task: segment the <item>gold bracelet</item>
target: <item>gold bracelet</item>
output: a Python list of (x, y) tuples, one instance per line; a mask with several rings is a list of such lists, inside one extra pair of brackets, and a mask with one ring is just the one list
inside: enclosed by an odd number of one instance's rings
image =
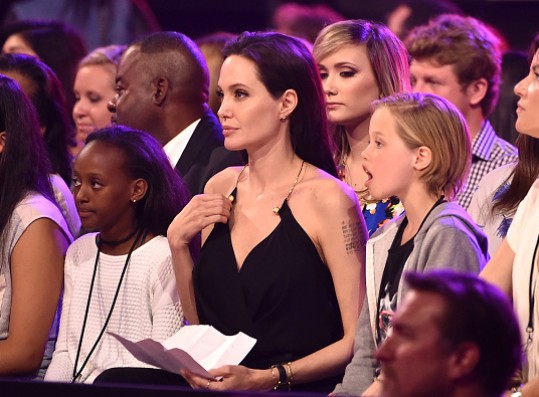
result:
[[(275, 383), (276, 379), (275, 372), (274, 373), (275, 369), (275, 366), (271, 366), (271, 368), (270, 366), (272, 379)], [(273, 387), (274, 391), (278, 385), (278, 381), (277, 384)]]
[(293, 377), (292, 364), (291, 362), (288, 362), (283, 365), (286, 365), (287, 369), (287, 378), (288, 390), (290, 391), (291, 389), (291, 385)]

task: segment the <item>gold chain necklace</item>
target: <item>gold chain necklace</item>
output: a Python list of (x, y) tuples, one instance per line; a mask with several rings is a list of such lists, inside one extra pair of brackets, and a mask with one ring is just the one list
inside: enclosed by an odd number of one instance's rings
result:
[(360, 190), (356, 190), (353, 182), (351, 172), (347, 164), (347, 155), (343, 155), (340, 163), (338, 167), (338, 173), (339, 179), (349, 185), (354, 191), (361, 205), (366, 204), (374, 203), (378, 201), (372, 198), (369, 191), (366, 187)]
[[(285, 199), (287, 201), (289, 201), (290, 198), (292, 193), (296, 186), (299, 180), (299, 179), (304, 167), (305, 161), (303, 160), (301, 164), (301, 166), (297, 175)], [(277, 216), (281, 208), (279, 206), (275, 206), (273, 209), (274, 214)]]
[[(303, 159), (298, 173), (292, 185), (285, 198), (286, 201), (290, 201), (289, 200), (295, 188), (299, 181), (302, 172), (304, 168), (305, 162)], [(236, 193), (238, 182), (245, 170), (248, 166), (248, 164), (246, 164), (242, 169), (239, 174), (233, 192), (228, 197), (231, 202), (234, 202), (235, 198), (234, 194)], [(278, 215), (281, 208), (281, 207), (277, 205), (271, 210), (273, 211), (275, 215)]]

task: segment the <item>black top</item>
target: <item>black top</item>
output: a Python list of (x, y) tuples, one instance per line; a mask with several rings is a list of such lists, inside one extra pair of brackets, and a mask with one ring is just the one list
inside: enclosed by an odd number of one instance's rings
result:
[(391, 317), (397, 308), (397, 293), (404, 266), (414, 248), (414, 240), (416, 235), (422, 228), (426, 219), (437, 206), (446, 201), (442, 195), (434, 204), (423, 219), (416, 233), (410, 240), (403, 244), (401, 244), (404, 231), (408, 223), (406, 216), (399, 226), (388, 253), (380, 285), (378, 300), (376, 328), (376, 339), (378, 344), (384, 341), (387, 336), (387, 332), (391, 326)]
[(404, 266), (414, 247), (413, 238), (401, 245), (402, 236), (407, 223), (407, 218), (404, 218), (398, 229), (395, 237), (389, 250), (380, 285), (378, 308), (378, 318), (376, 330), (377, 343), (381, 343), (386, 338), (388, 329), (390, 325), (390, 315), (396, 311), (396, 295)]
[[(275, 364), (296, 360), (335, 342), (343, 336), (342, 322), (331, 274), (319, 255), (311, 239), (296, 221), (285, 200), (279, 212), (281, 221), (271, 233), (251, 250), (239, 271), (235, 258), (228, 224), (217, 223), (201, 249), (199, 260), (193, 271), (193, 279), (198, 313), (201, 324), (210, 324), (223, 333), (230, 335), (240, 331), (257, 339), (255, 346), (241, 364), (251, 368), (266, 369)], [(340, 377), (321, 382), (293, 386), (293, 390), (305, 390), (332, 391)]]

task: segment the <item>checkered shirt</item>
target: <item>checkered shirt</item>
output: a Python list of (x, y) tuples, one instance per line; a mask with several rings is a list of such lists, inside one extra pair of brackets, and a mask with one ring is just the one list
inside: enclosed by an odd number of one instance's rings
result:
[(481, 178), (489, 172), (503, 165), (515, 162), (518, 158), (518, 151), (514, 146), (497, 136), (492, 126), (488, 120), (485, 120), (478, 135), (474, 139), (472, 145), (472, 164), (466, 185), (457, 196), (457, 200), (460, 205), (466, 209), (470, 204), (473, 195), (478, 187)]

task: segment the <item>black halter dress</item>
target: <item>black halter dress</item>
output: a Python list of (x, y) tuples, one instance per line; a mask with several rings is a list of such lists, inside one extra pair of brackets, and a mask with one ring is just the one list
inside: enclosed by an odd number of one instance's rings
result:
[[(201, 323), (212, 325), (222, 333), (230, 335), (241, 331), (257, 339), (257, 343), (241, 364), (254, 369), (268, 369), (271, 365), (295, 360), (308, 355), (339, 340), (343, 335), (342, 321), (331, 275), (310, 238), (295, 219), (285, 199), (278, 214), (281, 218), (280, 222), (271, 233), (251, 250), (239, 271), (232, 245), (229, 224), (217, 223), (202, 247), (199, 259), (193, 271), (193, 277), (198, 314)], [(293, 389), (329, 392), (342, 379), (342, 375), (307, 384), (292, 385)]]

